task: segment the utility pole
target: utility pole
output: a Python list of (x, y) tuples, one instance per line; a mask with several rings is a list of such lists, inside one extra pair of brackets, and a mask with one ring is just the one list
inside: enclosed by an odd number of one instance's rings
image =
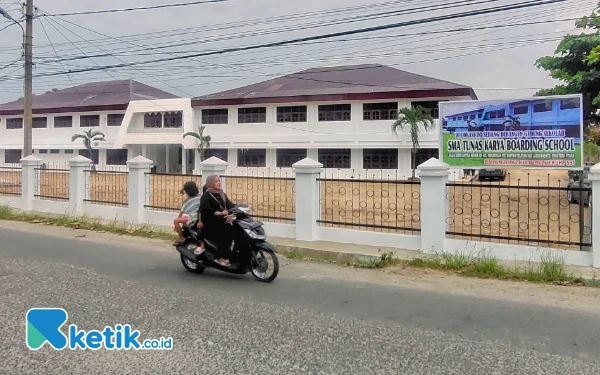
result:
[(32, 124), (33, 120), (32, 111), (32, 107), (33, 63), (33, 10), (34, 12), (33, 0), (26, 0), (26, 11), (25, 13), (26, 23), (24, 39), (24, 68), (25, 72), (24, 79), (24, 116), (23, 120), (24, 138), (24, 144), (22, 157), (26, 157), (32, 154)]

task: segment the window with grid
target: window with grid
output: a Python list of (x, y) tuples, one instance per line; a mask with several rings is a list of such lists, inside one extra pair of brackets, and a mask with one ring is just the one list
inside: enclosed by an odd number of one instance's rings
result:
[(5, 159), (5, 163), (9, 164), (16, 163), (20, 163), (20, 161), (22, 157), (22, 150), (10, 149), (8, 149), (4, 151)]
[(35, 129), (40, 129), (47, 128), (47, 117), (34, 117), (32, 120), (32, 128)]
[(71, 116), (56, 116), (58, 117), (54, 117), (54, 128), (69, 128), (73, 126), (73, 117)]
[(398, 149), (363, 149), (363, 169), (398, 169)]
[(435, 119), (439, 118), (439, 101), (421, 101), (417, 102), (412, 102), (411, 104), (412, 108), (421, 107), (425, 110), (425, 112)]
[(202, 109), (202, 124), (228, 124), (228, 109)]
[(48, 150), (46, 149), (39, 149), (38, 152), (40, 154), (47, 154), (48, 152)]
[(417, 167), (432, 158), (439, 158), (439, 150), (437, 149), (419, 149), (415, 154), (411, 153), (411, 158), (415, 158), (415, 164)]
[(246, 150), (238, 150), (238, 167), (266, 167), (266, 149), (248, 149)]
[(276, 149), (276, 166), (280, 168), (287, 168), (292, 167), (292, 165), (307, 157), (307, 149)]
[[(99, 164), (99, 150), (95, 149), (92, 150), (92, 155), (91, 159), (95, 165)], [(89, 151), (86, 149), (80, 149), (78, 154), (87, 158), (90, 158)]]
[(100, 126), (100, 116), (98, 115), (83, 115), (81, 116), (80, 117), (80, 127), (96, 127)]
[(328, 121), (351, 121), (351, 104), (337, 104), (333, 105), (318, 105), (318, 115), (319, 121), (325, 122)]
[(128, 150), (126, 149), (108, 149), (107, 152), (107, 165), (126, 165), (128, 156)]
[(398, 115), (398, 102), (389, 102), (387, 103), (363, 103), (363, 120), (367, 121), (372, 120), (393, 120), (397, 119)]
[(74, 152), (74, 150), (72, 149), (65, 149), (64, 152), (66, 154), (73, 154)]
[(219, 159), (224, 161), (228, 161), (228, 150), (226, 149), (210, 149), (210, 148), (205, 151), (205, 159), (208, 159), (212, 157), (215, 157)]
[(266, 123), (266, 107), (254, 107), (252, 108), (238, 108), (238, 123)]
[(285, 106), (277, 108), (277, 122), (307, 122), (307, 106)]
[(122, 122), (124, 118), (124, 114), (108, 114), (107, 117), (107, 126), (121, 126)]
[(182, 128), (183, 124), (183, 114), (180, 110), (179, 112), (168, 112), (164, 114), (164, 127), (167, 128)]
[(162, 113), (145, 113), (144, 118), (144, 128), (162, 128), (163, 117)]
[(346, 169), (351, 168), (351, 149), (318, 149), (318, 160), (325, 168)]
[(58, 149), (51, 149), (50, 152), (50, 154), (60, 154), (60, 150)]
[(7, 130), (16, 129), (22, 129), (23, 127), (23, 118), (8, 118), (6, 122), (6, 128)]

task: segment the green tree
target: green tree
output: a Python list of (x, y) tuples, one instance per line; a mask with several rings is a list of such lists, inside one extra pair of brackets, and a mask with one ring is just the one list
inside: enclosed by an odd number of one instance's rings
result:
[(421, 127), (427, 132), (435, 128), (435, 123), (433, 117), (421, 106), (413, 108), (403, 108), (399, 110), (398, 119), (393, 124), (391, 128), (393, 134), (397, 135), (399, 129), (404, 131), (408, 128), (411, 137), (412, 145), (412, 159), (411, 163), (412, 167), (412, 179), (416, 179), (416, 152), (420, 147), (419, 138)]
[[(91, 130), (85, 131), (81, 134), (75, 134), (71, 137), (71, 141), (74, 142), (82, 138), (84, 146), (87, 150), (89, 159), (93, 161), (93, 147), (95, 143), (103, 142), (106, 141), (105, 136), (102, 132), (98, 131), (94, 131)], [(92, 163), (92, 170), (95, 171), (95, 163)]]
[(549, 72), (551, 76), (562, 83), (552, 88), (537, 91), (536, 96), (559, 95), (580, 93), (583, 95), (584, 121), (586, 127), (591, 123), (599, 122), (600, 117), (597, 113), (600, 107), (600, 16), (595, 9), (590, 16), (584, 17), (576, 22), (575, 26), (583, 31), (576, 35), (567, 34), (557, 46), (553, 56), (542, 57), (536, 61), (536, 66)]
[(183, 135), (183, 139), (189, 136), (196, 138), (198, 141), (197, 151), (200, 158), (200, 162), (204, 161), (205, 153), (206, 149), (210, 148), (211, 136), (209, 135), (204, 135), (205, 126), (200, 126), (198, 132), (188, 132)]

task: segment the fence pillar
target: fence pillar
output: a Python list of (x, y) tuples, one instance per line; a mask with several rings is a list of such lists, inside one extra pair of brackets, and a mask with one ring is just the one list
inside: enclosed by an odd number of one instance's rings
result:
[(444, 242), (446, 235), (448, 212), (448, 203), (446, 198), (448, 177), (450, 173), (448, 165), (435, 158), (432, 158), (417, 167), (421, 181), (420, 208), (421, 224), (421, 250), (425, 253), (432, 253), (438, 250), (443, 250)]
[(139, 223), (144, 222), (145, 216), (146, 190), (146, 175), (150, 173), (153, 165), (152, 161), (142, 156), (138, 156), (126, 162), (129, 170), (128, 177), (128, 197), (129, 221), (133, 223)]
[(317, 221), (320, 217), (320, 186), (318, 179), (323, 169), (323, 165), (315, 160), (306, 158), (292, 165), (293, 170), (295, 174), (296, 218), (295, 224), (296, 232), (296, 239), (302, 241), (313, 241), (317, 240)]
[(21, 208), (25, 210), (33, 210), (33, 202), (37, 193), (38, 195), (40, 187), (38, 179), (36, 177), (36, 168), (40, 168), (43, 163), (43, 160), (32, 155), (30, 155), (20, 160), (22, 168), (21, 192), (22, 206)]
[(202, 176), (203, 186), (207, 177), (211, 175), (217, 175), (221, 177), (222, 188), (225, 192), (226, 188), (226, 177), (228, 162), (222, 160), (214, 156), (198, 164), (200, 165), (200, 173)]
[(69, 174), (69, 201), (68, 208), (70, 213), (75, 216), (79, 216), (83, 215), (83, 203), (86, 196), (86, 185), (89, 183), (85, 171), (90, 169), (92, 162), (89, 158), (80, 155), (73, 158), (68, 161), (70, 171)]
[[(600, 268), (600, 163), (591, 167), (589, 173), (588, 177), (592, 184), (591, 201), (590, 208), (592, 212), (591, 228), (590, 228), (592, 239), (592, 262), (594, 268)], [(581, 221), (584, 218), (580, 218)]]

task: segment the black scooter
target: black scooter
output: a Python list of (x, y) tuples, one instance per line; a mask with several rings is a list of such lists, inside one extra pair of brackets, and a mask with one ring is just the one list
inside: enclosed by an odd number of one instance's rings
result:
[[(233, 245), (228, 249), (218, 249), (216, 242), (204, 237), (205, 250), (201, 255), (194, 254), (199, 245), (198, 235), (195, 222), (183, 226), (183, 233), (186, 241), (182, 244), (175, 247), (180, 254), (181, 261), (185, 269), (192, 273), (200, 274), (207, 268), (214, 268), (224, 272), (243, 275), (249, 272), (259, 281), (270, 283), (278, 276), (279, 265), (274, 246), (266, 241), (266, 234), (263, 227), (263, 223), (252, 219), (249, 215), (250, 207), (237, 205), (229, 211), (233, 221)], [(219, 257), (215, 254), (222, 254), (226, 253), (230, 263), (229, 267), (215, 262)], [(268, 264), (270, 259), (272, 265)]]

